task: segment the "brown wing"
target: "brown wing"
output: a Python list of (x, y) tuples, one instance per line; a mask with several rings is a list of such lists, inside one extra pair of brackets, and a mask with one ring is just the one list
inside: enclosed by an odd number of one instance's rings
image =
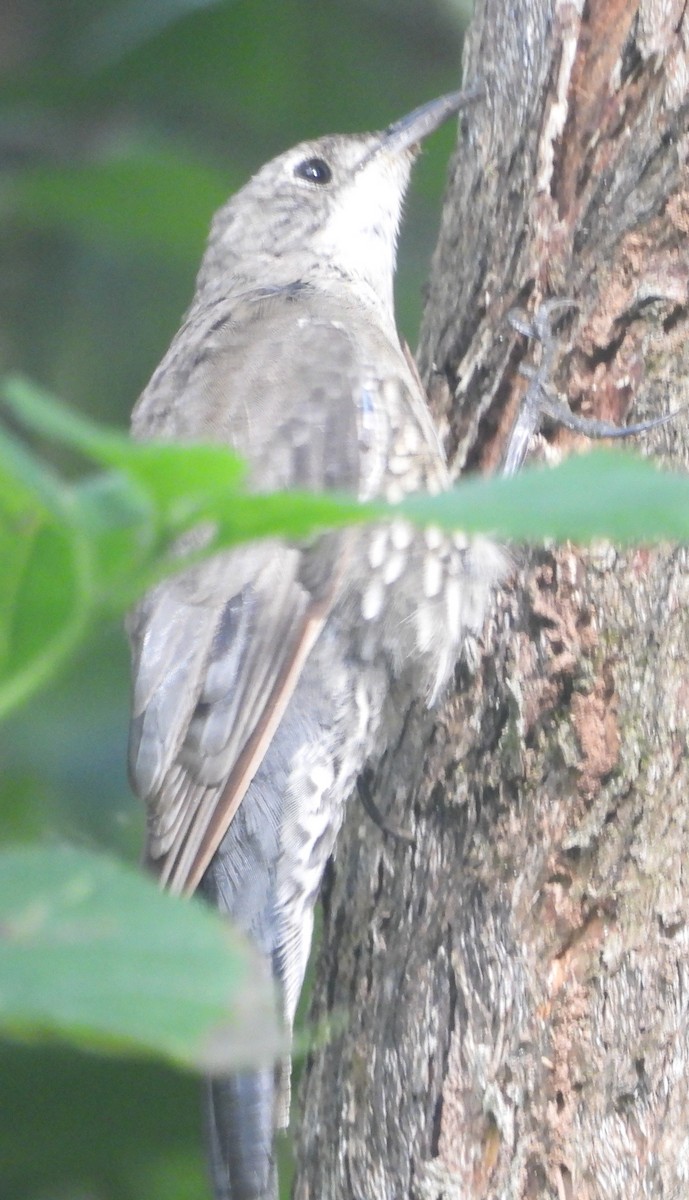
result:
[(136, 790), (148, 803), (147, 857), (165, 884), (175, 891), (193, 891), (224, 834), (264, 754), (328, 611), (329, 596), (313, 598), (299, 582), (300, 552), (279, 545), (229, 553), (176, 580), (159, 586), (140, 606), (130, 623), (135, 677), (129, 765)]
[[(147, 859), (167, 886), (175, 892), (193, 892), (224, 835), (266, 751), (336, 594), (338, 540), (331, 537), (307, 550), (274, 542), (251, 545), (216, 557), (152, 589), (127, 623), (133, 650), (133, 706), (130, 742), (130, 770), (133, 786), (148, 805)], [(139, 434), (175, 436), (169, 413), (180, 412), (180, 437), (193, 436), (189, 414), (197, 409), (198, 437), (223, 435), (252, 461), (254, 486), (337, 486), (357, 490), (357, 369), (352, 347), (342, 329), (312, 316), (308, 308), (272, 297), (249, 311), (254, 337), (230, 314), (191, 371), (177, 359), (159, 372), (137, 408), (135, 430)]]

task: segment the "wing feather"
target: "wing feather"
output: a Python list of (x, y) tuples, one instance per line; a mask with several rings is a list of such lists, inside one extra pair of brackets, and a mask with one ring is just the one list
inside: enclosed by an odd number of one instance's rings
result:
[[(135, 660), (145, 687), (135, 693), (135, 712), (130, 741), (130, 769), (135, 788), (146, 800), (149, 812), (147, 858), (165, 883), (175, 891), (193, 890), (237, 808), (295, 686), (301, 667), (327, 612), (328, 602), (315, 601), (298, 580), (302, 551), (276, 545), (223, 555), (226, 582), (219, 592), (223, 604), (194, 603), (194, 597), (149, 606), (144, 619), (132, 623)], [(248, 553), (253, 558), (252, 580), (232, 595), (233, 566)], [(160, 653), (160, 644), (166, 640), (180, 655), (174, 667), (169, 653)], [(204, 567), (195, 568), (201, 591), (205, 592)], [(216, 562), (209, 564), (218, 583)]]
[(231, 823), (263, 758), (288, 704), (304, 664), (318, 636), (326, 618), (326, 607), (318, 604), (305, 616), (298, 640), (294, 644), (290, 655), (284, 659), (282, 667), (262, 707), (260, 715), (236, 760), (222, 792), (207, 792), (197, 810), (193, 824), (184, 842), (183, 851), (175, 861), (167, 877), (168, 886), (174, 891), (189, 893), (194, 891)]
[[(226, 832), (269, 745), (337, 592), (338, 540), (332, 536), (308, 548), (266, 542), (223, 553), (152, 589), (127, 623), (133, 650), (133, 711), (130, 741), (130, 771), (134, 788), (148, 805), (147, 860), (165, 885), (177, 892), (193, 892)], [(137, 407), (133, 424), (136, 436), (213, 437), (230, 443), (249, 458), (255, 488), (293, 486), (358, 488), (355, 354), (342, 325), (314, 316), (306, 296), (298, 295), (244, 298), (239, 310), (222, 322), (215, 318), (210, 342), (202, 320), (198, 332), (204, 339), (204, 353), (182, 358), (174, 345)]]

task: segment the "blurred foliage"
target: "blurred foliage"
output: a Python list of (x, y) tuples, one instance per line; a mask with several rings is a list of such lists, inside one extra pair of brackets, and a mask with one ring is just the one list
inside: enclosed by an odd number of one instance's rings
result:
[[(585, 542), (604, 536), (626, 543), (689, 537), (689, 478), (657, 470), (649, 461), (604, 450), (569, 460), (552, 470), (532, 469), (517, 475), (464, 481), (450, 492), (412, 495), (393, 507), (381, 501), (365, 504), (345, 495), (296, 492), (257, 494), (246, 486), (243, 462), (224, 446), (134, 442), (126, 433), (97, 424), (77, 414), (29, 382), (15, 377), (4, 382), (4, 406), (21, 426), (70, 447), (88, 461), (86, 477), (66, 481), (0, 425), (0, 547), (4, 567), (0, 583), (0, 718), (39, 688), (69, 658), (99, 620), (123, 613), (145, 590), (163, 576), (208, 554), (260, 537), (284, 536), (301, 541), (329, 529), (358, 521), (402, 515), (419, 524), (519, 541), (556, 537)], [(179, 539), (203, 525), (209, 535), (182, 553)], [(630, 510), (628, 495), (634, 495), (638, 504)]]
[(78, 1047), (115, 1055), (155, 1056), (186, 1068), (222, 1072), (270, 1062), (284, 1049), (278, 1030), (271, 987), (267, 985), (265, 966), (242, 938), (206, 905), (163, 894), (152, 879), (114, 859), (65, 846), (25, 846), (0, 850), (0, 919), (3, 935), (0, 945), (0, 1031), (17, 1041), (66, 1041)]
[[(0, 718), (42, 685), (71, 654), (99, 618), (121, 616), (139, 595), (162, 575), (194, 560), (172, 548), (182, 535), (212, 520), (214, 533), (204, 546), (204, 553), (277, 532), (299, 538), (331, 526), (365, 518), (378, 510), (344, 497), (298, 495), (256, 496), (243, 489), (244, 470), (241, 461), (224, 446), (159, 444), (132, 441), (125, 432), (99, 426), (65, 407), (25, 380), (14, 378), (5, 382), (5, 407), (33, 431), (66, 445), (87, 458), (91, 473), (73, 483), (60, 477), (53, 469), (0, 427), (0, 548), (4, 560), (0, 585)], [(94, 474), (93, 465), (105, 466), (107, 470)]]
[[(326, 132), (378, 128), (429, 97), (457, 86), (465, 6), (459, 0), (354, 0), (316, 4), (308, 0), (4, 0), (0, 52), (0, 372), (22, 372), (99, 420), (123, 427), (136, 397), (164, 351), (186, 307), (212, 212), (262, 162), (298, 140)], [(0, 1192), (9, 1198), (64, 1200), (157, 1200), (206, 1196), (194, 1082), (170, 1070), (12, 1048), (0, 1065), (0, 1106), (6, 1118), (0, 1131)], [(2, 840), (68, 840), (83, 847), (116, 849), (133, 861), (140, 853), (142, 814), (129, 795), (125, 772), (129, 666), (118, 615), (93, 628), (81, 609), (72, 615), (79, 646), (67, 669), (0, 728), (0, 826)], [(452, 133), (450, 126), (436, 134), (417, 169), (402, 246), (398, 303), (403, 329), (413, 344)], [(52, 478), (45, 466), (43, 510), (53, 549), (79, 579), (80, 565), (47, 516), (76, 466), (70, 451), (48, 450), (62, 477)], [(36, 584), (45, 575), (43, 607), (24, 614), (25, 624), (45, 631), (70, 605), (47, 554), (34, 556)], [(28, 481), (13, 480), (16, 506)]]

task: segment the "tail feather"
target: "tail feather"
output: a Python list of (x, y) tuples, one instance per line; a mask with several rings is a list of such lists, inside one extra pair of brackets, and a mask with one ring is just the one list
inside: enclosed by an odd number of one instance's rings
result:
[(272, 1068), (206, 1081), (206, 1117), (210, 1167), (215, 1200), (277, 1200), (278, 1192), (273, 1142), (275, 1094), (274, 1072)]

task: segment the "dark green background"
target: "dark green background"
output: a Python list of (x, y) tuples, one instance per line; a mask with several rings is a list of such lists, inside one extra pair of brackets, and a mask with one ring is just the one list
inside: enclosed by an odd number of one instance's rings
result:
[[(187, 306), (211, 213), (262, 162), (296, 141), (323, 133), (380, 127), (433, 95), (458, 86), (462, 31), (468, 2), (399, 0), (338, 3), (313, 0), (242, 0), (208, 3), (190, 0), (121, 0), (111, 3), (4, 0), (0, 52), (3, 76), (0, 121), (0, 367), (25, 373), (94, 417), (123, 425)], [(53, 1200), (191, 1200), (205, 1195), (194, 1081), (156, 1067), (12, 1047), (0, 1053), (0, 1196)], [(115, 626), (94, 638), (73, 668), (1, 729), (0, 825), (2, 838), (64, 838), (137, 856), (142, 816), (128, 792), (125, 769), (128, 669), (123, 634)], [(402, 331), (414, 344), (428, 259), (437, 227), (440, 191), (454, 134), (450, 125), (433, 139), (417, 169), (400, 251), (398, 310)]]

